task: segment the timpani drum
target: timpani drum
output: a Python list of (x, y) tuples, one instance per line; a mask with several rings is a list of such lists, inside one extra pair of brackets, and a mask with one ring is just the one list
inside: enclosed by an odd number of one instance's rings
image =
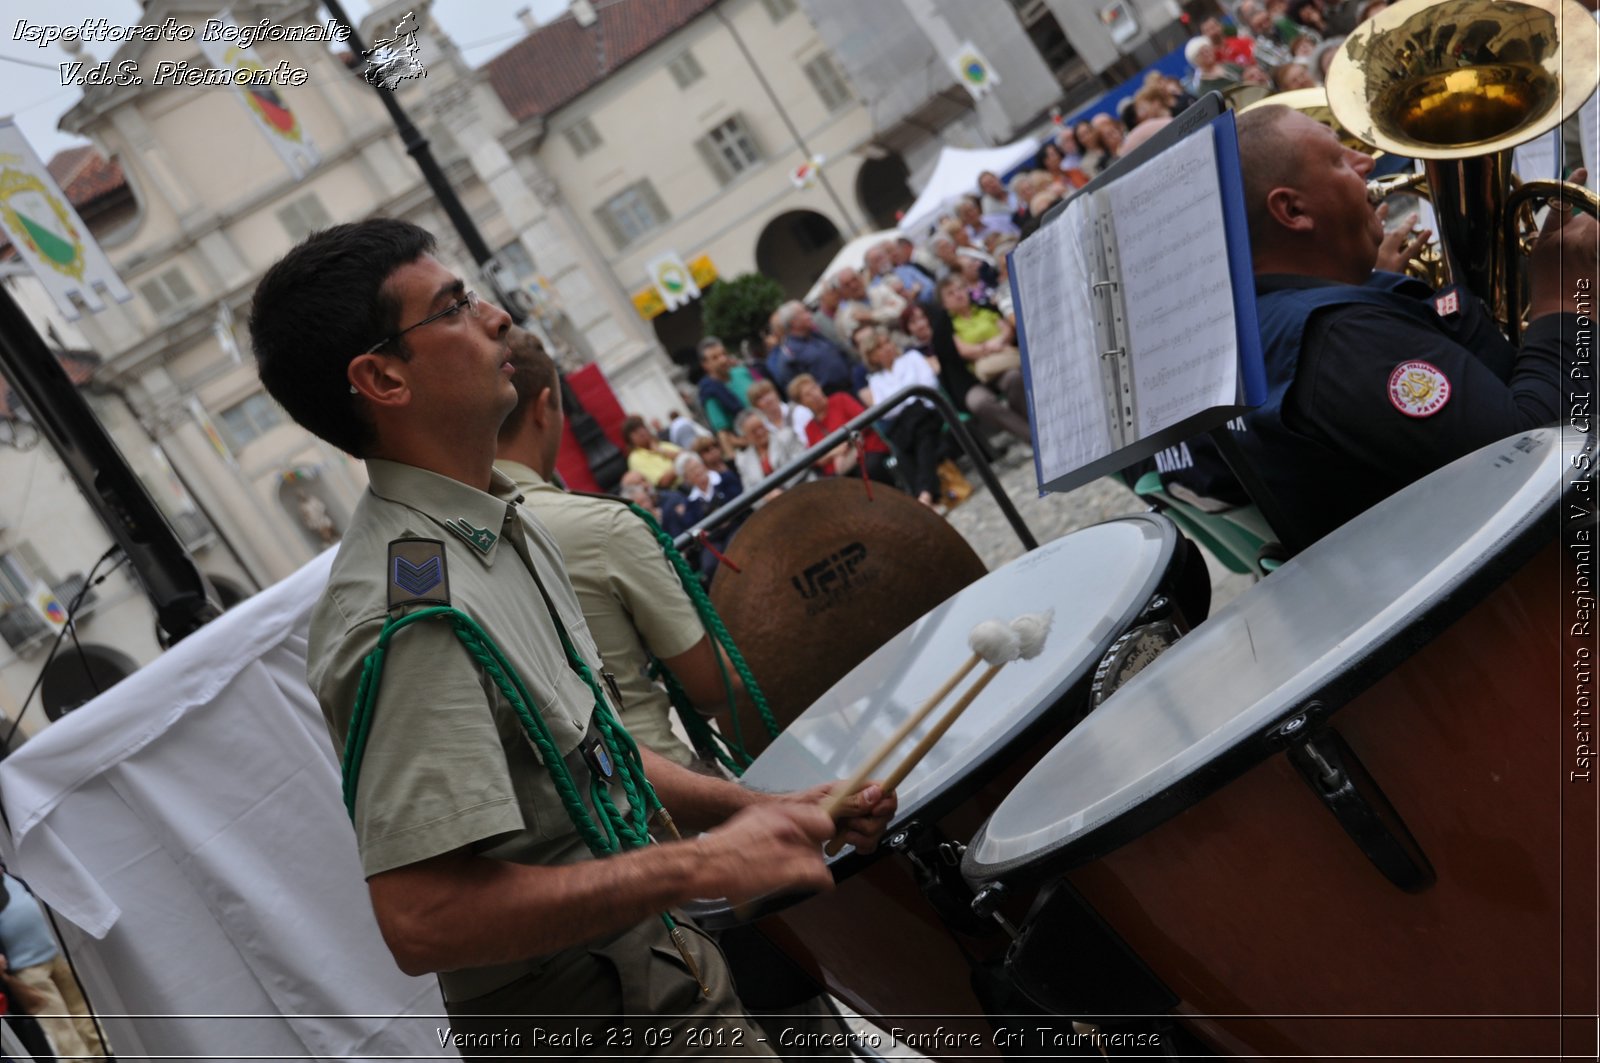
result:
[(1563, 860), (1563, 802), (1596, 799), (1571, 787), (1573, 740), (1563, 709), (1562, 543), (1556, 536), (1564, 479), (1580, 452), (1551, 429), (1496, 442), (1417, 482), (1329, 535), (1222, 609), (1123, 686), (1036, 764), (968, 845), (962, 871), (972, 886), (1048, 884), (1006, 961), (1015, 983), (1045, 1008), (1080, 1019), (1167, 1011), (1222, 1051), (1291, 1059), (1409, 1054), (1532, 1057), (1556, 1052), (1564, 988), (1587, 984), (1586, 1010), (1594, 1000), (1593, 970), (1563, 970), (1562, 950), (1584, 934), (1589, 967), (1594, 961), (1593, 891), (1561, 905), (1573, 868)]
[[(899, 811), (878, 853), (866, 858), (847, 847), (832, 863), (839, 889), (775, 911), (783, 902), (767, 905), (756, 928), (819, 986), (870, 1018), (924, 1016), (928, 1025), (960, 1026), (963, 1014), (986, 1039), (988, 1026), (978, 1015), (1006, 1004), (985, 990), (985, 964), (998, 976), (1006, 942), (994, 921), (971, 915), (971, 894), (959, 873), (960, 839), (967, 839), (1032, 762), (1086, 714), (1095, 668), (1119, 636), (1144, 626), (1159, 626), (1183, 589), (1186, 560), (1203, 564), (1168, 519), (1151, 513), (1108, 521), (1046, 544), (962, 589), (872, 653), (795, 720), (749, 767), (742, 782), (760, 790), (789, 791), (848, 776), (971, 654), (966, 640), (979, 621), (1053, 609), (1055, 619), (1042, 657), (1006, 667), (899, 786)], [(689, 907), (691, 914), (710, 929), (725, 929), (736, 921), (724, 906)], [(937, 712), (902, 743), (908, 751), (938, 718)], [(923, 1020), (908, 1018), (894, 1024), (913, 1029)]]

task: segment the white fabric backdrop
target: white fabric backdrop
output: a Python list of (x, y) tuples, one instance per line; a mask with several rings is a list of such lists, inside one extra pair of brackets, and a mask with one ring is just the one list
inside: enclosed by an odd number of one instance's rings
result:
[(10, 829), (4, 843), (8, 863), (68, 924), (61, 930), (95, 1006), (102, 1018), (118, 1055), (340, 1059), (389, 1055), (456, 1055), (438, 1045), (443, 1005), (433, 978), (411, 978), (398, 971), (376, 929), (340, 792), (339, 772), (321, 714), (305, 680), (306, 634), (311, 606), (326, 582), (332, 551), (234, 609), (103, 695), (43, 731), (0, 765), (0, 796)]

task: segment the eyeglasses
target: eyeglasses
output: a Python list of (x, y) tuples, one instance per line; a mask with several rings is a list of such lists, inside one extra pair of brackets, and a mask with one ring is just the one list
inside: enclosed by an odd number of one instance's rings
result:
[(453, 316), (465, 308), (475, 319), (479, 314), (480, 298), (475, 291), (467, 290), (461, 299), (454, 301), (441, 310), (380, 340), (362, 353), (372, 353), (405, 335), (409, 332), (429, 324), (442, 318)]

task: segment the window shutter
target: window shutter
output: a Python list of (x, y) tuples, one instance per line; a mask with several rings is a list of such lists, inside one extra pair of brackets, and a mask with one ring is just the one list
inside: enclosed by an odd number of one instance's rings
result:
[(158, 278), (140, 284), (140, 292), (158, 317), (164, 315), (173, 306)]
[(644, 180), (639, 183), (640, 192), (654, 217), (655, 224), (659, 226), (669, 220), (671, 216), (656, 192), (651, 182)]
[(764, 154), (752, 128), (744, 119), (742, 114), (736, 114), (734, 120), (738, 133), (743, 139), (744, 144), (748, 147), (752, 165), (759, 162), (764, 158)]
[(707, 166), (716, 178), (719, 184), (724, 185), (731, 180), (732, 174), (719, 149), (710, 136), (706, 136), (698, 139), (695, 144)]
[(194, 299), (195, 293), (180, 270), (175, 268), (162, 275), (162, 279), (165, 283), (169, 292), (177, 304), (184, 304)]
[(612, 241), (615, 247), (619, 250), (625, 248), (627, 242), (609, 207), (603, 206), (593, 212), (598, 223)]
[(703, 76), (703, 71), (691, 51), (685, 51), (668, 64), (668, 68), (675, 82), (680, 89), (686, 87)]
[[(15, 556), (29, 577), (49, 583), (54, 583), (52, 571), (31, 542), (24, 540), (16, 543)], [(31, 595), (31, 588), (26, 589)]]
[(803, 69), (826, 108), (831, 111), (837, 110), (852, 99), (850, 89), (830, 57), (824, 52), (804, 65)]

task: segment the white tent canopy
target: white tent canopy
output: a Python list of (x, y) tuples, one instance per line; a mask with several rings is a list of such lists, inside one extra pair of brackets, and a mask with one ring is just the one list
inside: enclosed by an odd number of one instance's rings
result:
[(820, 296), (825, 279), (848, 267), (860, 270), (864, 268), (864, 256), (870, 248), (884, 241), (897, 238), (900, 234), (899, 229), (886, 229), (853, 238), (833, 258), (804, 297), (803, 301), (811, 305)]
[(1000, 175), (1037, 154), (1041, 145), (1037, 139), (1026, 137), (1003, 146), (985, 149), (965, 149), (946, 147), (942, 150), (933, 171), (920, 195), (903, 216), (900, 228), (915, 239), (923, 235), (918, 230), (932, 222), (941, 211), (961, 196), (976, 193), (978, 176), (987, 169)]

